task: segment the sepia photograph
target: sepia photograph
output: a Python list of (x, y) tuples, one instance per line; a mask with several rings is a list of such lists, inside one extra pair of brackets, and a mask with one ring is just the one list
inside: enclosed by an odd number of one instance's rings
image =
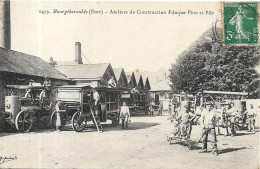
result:
[(0, 168), (63, 168), (114, 169), (260, 169), (259, 133), (260, 99), (260, 64), (259, 19), (260, 3), (252, 1), (126, 1), (44, 0), (0, 0)]

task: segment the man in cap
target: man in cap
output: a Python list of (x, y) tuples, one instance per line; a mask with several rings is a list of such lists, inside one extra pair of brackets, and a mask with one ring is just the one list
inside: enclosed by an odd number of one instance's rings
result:
[(252, 129), (252, 130), (255, 134), (255, 118), (257, 114), (256, 110), (254, 109), (253, 104), (250, 104), (250, 108), (243, 113), (243, 114), (247, 114), (248, 122), (248, 132), (251, 132), (251, 127)]
[(229, 134), (229, 130), (228, 132), (229, 128), (228, 130), (229, 126), (229, 120), (227, 110), (230, 109), (230, 105), (229, 104), (225, 104), (223, 105), (224, 109), (223, 107), (222, 118), (222, 120), (224, 124), (224, 126), (226, 130), (226, 135), (224, 136), (228, 136)]
[(123, 106), (121, 108), (120, 113), (120, 117), (122, 120), (122, 126), (123, 130), (124, 128), (128, 129), (128, 123), (130, 120), (130, 113), (129, 108), (126, 104), (126, 102), (123, 102)]
[(97, 127), (100, 126), (100, 131), (103, 132), (103, 128), (100, 121), (98, 109), (100, 97), (99, 93), (95, 90), (95, 88), (92, 89), (94, 104), (94, 109), (93, 107), (94, 111), (94, 116), (96, 117), (94, 117), (96, 121), (97, 125)]
[(236, 117), (238, 114), (238, 110), (237, 110), (235, 106), (234, 108), (234, 103), (233, 102), (230, 104), (231, 108), (227, 110), (227, 112), (229, 119), (231, 130), (231, 136), (237, 135), (236, 134), (235, 127), (235, 123)]
[(190, 137), (192, 127), (191, 127), (193, 119), (195, 118), (195, 114), (191, 113), (189, 110), (189, 106), (187, 105), (185, 105), (183, 110), (179, 115), (176, 120), (180, 120), (181, 133), (182, 134), (180, 135), (185, 137), (185, 139), (189, 139)]
[(201, 152), (205, 152), (207, 151), (207, 147), (208, 137), (212, 138), (210, 139), (213, 145), (212, 150), (212, 151), (214, 155), (218, 155), (217, 148), (217, 143), (215, 127), (216, 125), (217, 115), (215, 111), (213, 110), (214, 106), (214, 103), (212, 102), (206, 102), (205, 104), (205, 108), (202, 112), (201, 115), (201, 124), (203, 131), (203, 135), (202, 139), (203, 147)]

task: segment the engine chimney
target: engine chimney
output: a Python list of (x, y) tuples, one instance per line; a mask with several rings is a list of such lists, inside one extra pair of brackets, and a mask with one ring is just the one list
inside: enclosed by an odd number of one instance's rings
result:
[(10, 18), (10, 0), (1, 0), (0, 3), (0, 47), (2, 47), (6, 49), (11, 49), (11, 35)]
[(81, 43), (80, 42), (76, 42), (75, 45), (75, 64), (83, 64), (81, 54)]

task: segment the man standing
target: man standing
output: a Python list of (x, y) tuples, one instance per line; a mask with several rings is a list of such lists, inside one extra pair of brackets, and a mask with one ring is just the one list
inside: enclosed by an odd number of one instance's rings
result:
[(61, 122), (61, 118), (60, 111), (61, 101), (59, 100), (57, 100), (55, 107), (57, 119), (56, 120), (56, 131), (59, 131), (60, 133)]
[(172, 100), (169, 100), (168, 108), (168, 112), (170, 115), (171, 117), (172, 113)]
[(187, 105), (185, 105), (183, 110), (180, 113), (176, 120), (180, 120), (181, 136), (184, 136), (185, 139), (189, 139), (190, 137), (191, 132), (192, 128), (192, 122), (195, 117), (195, 114), (191, 113), (189, 110), (189, 106)]
[(93, 94), (93, 98), (95, 102), (95, 106), (97, 107), (99, 99), (100, 99), (100, 96), (98, 92), (93, 88), (92, 90)]
[(94, 114), (95, 118), (94, 116), (95, 119), (93, 119), (96, 124), (97, 129), (100, 125), (100, 132), (103, 132), (103, 128), (101, 124), (98, 112), (98, 102), (100, 98), (100, 96), (98, 92), (93, 88), (92, 90), (93, 94), (94, 106)]
[(154, 101), (151, 101), (149, 105), (150, 116), (151, 114), (152, 116), (154, 112), (154, 108), (155, 104)]
[(215, 129), (217, 116), (215, 111), (213, 110), (214, 106), (213, 102), (206, 102), (205, 104), (206, 108), (202, 111), (201, 116), (201, 124), (203, 131), (203, 135), (202, 139), (203, 147), (201, 152), (205, 152), (207, 151), (207, 147), (208, 137), (210, 137), (210, 141), (211, 141), (213, 145), (212, 149), (212, 153), (215, 155), (218, 155), (217, 146), (216, 132)]
[(255, 134), (255, 118), (257, 114), (256, 110), (254, 109), (253, 104), (250, 104), (250, 109), (246, 110), (243, 114), (247, 114), (248, 124), (248, 132), (251, 132), (251, 128), (252, 126), (252, 130)]
[(228, 136), (229, 134), (229, 130), (228, 132), (229, 128), (228, 130), (229, 126), (229, 123), (228, 125), (229, 121), (227, 110), (231, 108), (229, 107), (230, 105), (229, 104), (225, 104), (223, 109), (222, 116), (222, 120), (224, 124), (224, 126), (226, 130), (226, 135), (224, 136)]
[(128, 123), (130, 119), (130, 113), (129, 108), (130, 107), (126, 106), (126, 102), (123, 102), (123, 106), (121, 108), (120, 113), (120, 117), (122, 120), (122, 126), (123, 130), (124, 128), (128, 129)]
[(234, 107), (234, 103), (233, 102), (230, 104), (231, 108), (227, 110), (227, 115), (228, 113), (231, 129), (231, 136), (235, 136), (236, 134), (235, 127), (235, 123), (236, 117), (238, 114), (238, 110)]
[(161, 100), (159, 104), (159, 109), (158, 116), (162, 116), (162, 114), (163, 104)]

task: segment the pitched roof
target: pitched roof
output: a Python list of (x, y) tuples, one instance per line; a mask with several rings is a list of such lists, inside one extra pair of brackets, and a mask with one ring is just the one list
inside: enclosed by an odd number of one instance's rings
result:
[(131, 87), (136, 87), (137, 85), (137, 83), (135, 77), (134, 72), (126, 72), (127, 79), (128, 81), (128, 85)]
[(56, 79), (65, 80), (69, 80), (66, 76), (57, 70), (48, 63), (43, 60), (39, 57), (11, 50), (7, 50), (3, 48), (0, 47), (0, 71), (17, 73), (35, 76), (46, 77)]
[(157, 72), (147, 72), (149, 71), (142, 72), (142, 76), (145, 77), (149, 78), (150, 90), (153, 91), (154, 91), (171, 90), (170, 83), (170, 81), (168, 77), (167, 78), (168, 71), (166, 71), (162, 69), (161, 69)]
[(144, 85), (142, 77), (142, 75), (139, 76), (138, 86), (140, 89), (144, 89)]
[(129, 84), (132, 74), (132, 72), (125, 72), (127, 79), (127, 80)]
[(113, 68), (116, 78), (118, 82), (118, 85), (123, 87), (127, 87), (128, 86), (128, 82), (125, 72), (123, 68)]
[(147, 75), (145, 82), (145, 89), (146, 89), (150, 90), (151, 88), (148, 76)]
[(68, 78), (75, 79), (87, 79), (94, 79), (103, 77), (103, 76), (110, 64), (108, 63), (100, 63), (98, 64), (83, 64), (71, 65), (67, 65), (57, 66), (56, 69), (60, 71), (66, 75), (67, 75)]
[(124, 68), (113, 68), (114, 73), (117, 80), (119, 80), (121, 73), (123, 69)]
[(154, 82), (150, 84), (151, 86), (151, 91), (160, 91), (171, 90), (170, 83), (170, 82), (169, 78), (167, 78), (156, 82)]
[(134, 72), (134, 77), (135, 75), (136, 82), (139, 82), (141, 75), (140, 73)]

